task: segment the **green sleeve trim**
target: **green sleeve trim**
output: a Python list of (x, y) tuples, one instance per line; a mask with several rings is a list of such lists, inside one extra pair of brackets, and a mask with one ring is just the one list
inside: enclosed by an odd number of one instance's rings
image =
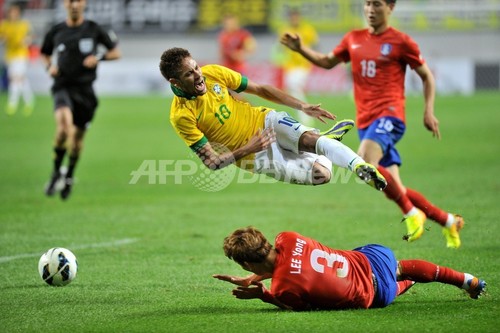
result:
[(190, 95), (186, 93), (185, 92), (178, 88), (173, 85), (171, 85), (171, 89), (176, 96), (185, 98), (191, 100), (195, 99), (197, 97), (193, 95)]
[(195, 152), (198, 152), (207, 142), (208, 144), (208, 140), (204, 135), (201, 139), (189, 147)]
[(243, 91), (246, 90), (246, 89), (248, 85), (248, 79), (247, 77), (242, 75), (242, 78), (240, 86), (235, 90), (238, 94), (239, 93)]

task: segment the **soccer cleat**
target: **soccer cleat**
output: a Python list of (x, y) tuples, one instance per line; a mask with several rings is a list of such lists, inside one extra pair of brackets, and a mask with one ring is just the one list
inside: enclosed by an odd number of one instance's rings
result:
[(24, 116), (28, 117), (32, 114), (34, 109), (34, 105), (32, 104), (28, 104), (24, 106), (23, 111)]
[(354, 127), (354, 121), (349, 119), (345, 119), (335, 123), (331, 128), (323, 132), (320, 132), (320, 135), (339, 141), (341, 141), (346, 133)]
[(17, 105), (12, 104), (8, 104), (5, 111), (7, 115), (11, 116), (15, 114), (17, 111)]
[(355, 174), (366, 183), (371, 186), (378, 190), (383, 190), (387, 186), (387, 182), (377, 169), (372, 165), (368, 163), (360, 163), (355, 166), (354, 169)]
[(48, 183), (45, 188), (45, 194), (48, 196), (52, 196), (55, 194), (56, 190), (56, 186), (59, 180), (60, 180), (61, 174), (60, 172), (54, 171), (52, 174), (50, 179)]
[(409, 242), (413, 242), (421, 237), (424, 231), (424, 225), (426, 218), (426, 214), (417, 208), (417, 214), (405, 218), (401, 221), (405, 221), (407, 228), (407, 234), (403, 236), (403, 240), (405, 240)]
[(71, 194), (73, 183), (74, 183), (73, 178), (65, 178), (64, 181), (64, 186), (61, 191), (60, 193), (61, 199), (66, 200), (69, 196)]
[(452, 248), (456, 249), (460, 247), (461, 243), (459, 235), (460, 230), (463, 228), (465, 222), (462, 216), (454, 214), (454, 218), (455, 216), (455, 221), (452, 226), (448, 228), (444, 227), (442, 230), (442, 232), (446, 239), (448, 248)]
[(467, 292), (472, 299), (477, 299), (482, 296), (485, 291), (486, 285), (487, 285), (485, 281), (475, 277), (466, 282), (469, 286), (469, 290), (468, 288)]

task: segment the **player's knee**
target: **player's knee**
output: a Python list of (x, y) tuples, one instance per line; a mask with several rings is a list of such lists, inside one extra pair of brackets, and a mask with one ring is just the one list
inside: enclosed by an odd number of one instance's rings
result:
[(79, 154), (81, 150), (82, 150), (84, 145), (83, 138), (77, 137), (73, 140), (72, 150), (75, 154)]
[(328, 183), (331, 179), (331, 172), (329, 169), (322, 165), (316, 162), (313, 166), (312, 173), (312, 181), (313, 185), (320, 185)]
[(299, 151), (302, 151), (316, 153), (316, 143), (319, 137), (319, 135), (313, 132), (309, 131), (307, 131), (302, 134), (299, 139)]
[(83, 148), (83, 143), (81, 142), (76, 142), (73, 147), (73, 153), (78, 154), (80, 153)]
[(68, 134), (63, 126), (57, 126), (56, 129), (55, 139), (56, 143), (62, 143), (67, 140)]

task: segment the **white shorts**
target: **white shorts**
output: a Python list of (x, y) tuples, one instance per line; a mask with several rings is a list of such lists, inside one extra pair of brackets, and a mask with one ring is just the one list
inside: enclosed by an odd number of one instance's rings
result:
[(26, 58), (13, 58), (8, 64), (8, 75), (10, 78), (15, 77), (22, 77), (26, 76), (27, 71), (28, 67), (28, 59)]
[(312, 172), (314, 163), (317, 162), (332, 172), (332, 163), (324, 156), (306, 152), (299, 152), (298, 147), (300, 136), (307, 131), (320, 132), (316, 129), (311, 127), (304, 126), (294, 119), (287, 112), (280, 112), (272, 111), (267, 114), (265, 121), (265, 128), (274, 128), (276, 135), (276, 141), (268, 149), (255, 154), (254, 172), (265, 175), (284, 182), (295, 184), (313, 185), (313, 181)]

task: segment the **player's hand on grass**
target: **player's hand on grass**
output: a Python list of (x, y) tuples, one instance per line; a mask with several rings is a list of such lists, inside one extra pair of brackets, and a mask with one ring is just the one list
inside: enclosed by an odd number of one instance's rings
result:
[(322, 122), (322, 123), (326, 123), (324, 119), (324, 118), (334, 120), (336, 119), (336, 116), (332, 114), (326, 110), (321, 108), (321, 104), (306, 104), (302, 107), (302, 111), (308, 115), (312, 117), (316, 118)]
[(246, 287), (250, 285), (252, 281), (252, 277), (253, 275), (245, 277), (241, 277), (228, 275), (222, 275), (214, 274), (213, 277), (222, 281), (225, 281), (239, 286)]
[(265, 296), (266, 288), (262, 282), (258, 281), (253, 281), (252, 284), (256, 287), (239, 287), (233, 290), (232, 293), (236, 298), (241, 299), (252, 299), (256, 298), (261, 299)]
[(285, 33), (281, 36), (280, 40), (280, 43), (285, 46), (294, 51), (299, 51), (301, 47), (301, 40), (299, 35), (292, 33)]

